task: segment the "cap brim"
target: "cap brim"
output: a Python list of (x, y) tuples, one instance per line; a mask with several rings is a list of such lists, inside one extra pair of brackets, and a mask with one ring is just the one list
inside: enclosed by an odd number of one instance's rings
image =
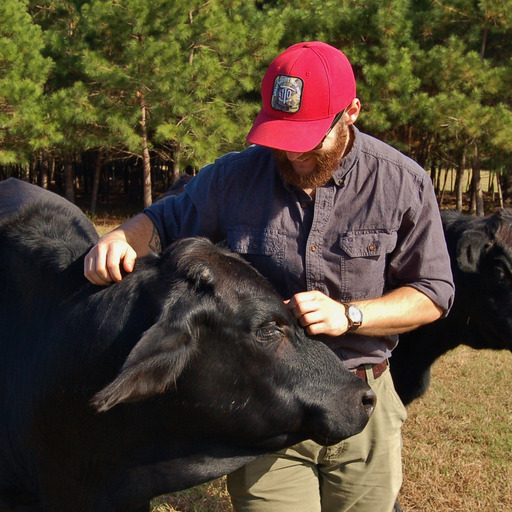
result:
[(332, 123), (335, 115), (318, 120), (308, 121), (278, 120), (270, 116), (263, 110), (261, 110), (247, 136), (247, 141), (251, 143), (276, 149), (293, 152), (305, 152), (310, 151), (316, 147), (326, 134)]

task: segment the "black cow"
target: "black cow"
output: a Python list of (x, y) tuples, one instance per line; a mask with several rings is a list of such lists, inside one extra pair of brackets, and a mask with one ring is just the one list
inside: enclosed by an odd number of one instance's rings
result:
[(180, 195), (184, 191), (185, 187), (194, 177), (194, 176), (187, 174), (181, 174), (175, 182), (169, 187), (167, 191), (166, 191), (155, 199), (155, 202), (159, 202), (164, 200), (167, 197), (171, 195)]
[(36, 202), (23, 207), (25, 195), (20, 193), (21, 205), (9, 206), (0, 227), (0, 511), (79, 512), (111, 512), (148, 511), (151, 497), (192, 486), (228, 473), (257, 456), (311, 438), (322, 444), (332, 444), (361, 431), (373, 409), (375, 397), (365, 382), (349, 372), (326, 346), (308, 339), (268, 282), (241, 258), (200, 238), (179, 241), (162, 254), (139, 259), (134, 272), (109, 287), (96, 287), (83, 278), (83, 256), (98, 237), (84, 228), (81, 214), (55, 200), (53, 194), (44, 191)]
[(430, 382), (430, 367), (438, 357), (459, 345), (464, 344), (476, 349), (512, 350), (512, 211), (500, 208), (494, 215), (485, 217), (471, 217), (452, 211), (442, 211), (443, 225), (453, 271), (455, 287), (455, 300), (451, 311), (447, 317), (400, 336), (400, 343), (393, 353), (390, 368), (397, 391), (404, 403), (408, 404), (425, 392)]

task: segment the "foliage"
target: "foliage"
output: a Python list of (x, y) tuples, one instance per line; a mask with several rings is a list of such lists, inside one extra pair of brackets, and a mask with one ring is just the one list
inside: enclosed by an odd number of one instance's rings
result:
[(358, 123), (360, 128), (390, 143), (428, 167), (458, 167), (462, 162), (475, 169), (508, 170), (512, 147), (512, 66), (512, 4), (498, 0), (391, 0), (384, 2), (377, 0), (304, 0), (300, 6), (289, 0), (192, 0), (186, 3), (173, 0), (37, 0), (5, 0), (0, 8), (0, 63), (0, 163), (23, 163), (38, 155), (77, 160), (87, 151), (100, 149), (107, 159), (132, 156), (140, 162), (146, 150), (153, 162), (164, 161), (177, 172), (189, 165), (197, 169), (222, 153), (243, 148), (247, 131), (260, 106), (259, 87), (266, 66), (279, 51), (299, 40), (322, 40), (341, 48), (353, 62), (363, 111)]
[(32, 148), (37, 148), (44, 136), (44, 112), (41, 107), (43, 88), (52, 65), (52, 60), (41, 55), (44, 47), (41, 28), (35, 24), (27, 11), (27, 0), (4, 0), (0, 5), (0, 165), (27, 161)]

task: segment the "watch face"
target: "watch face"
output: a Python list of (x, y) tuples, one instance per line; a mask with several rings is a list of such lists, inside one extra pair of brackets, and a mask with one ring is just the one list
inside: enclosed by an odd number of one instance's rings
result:
[(356, 306), (350, 305), (348, 308), (347, 312), (350, 318), (353, 322), (353, 323), (357, 325), (362, 323), (362, 312)]

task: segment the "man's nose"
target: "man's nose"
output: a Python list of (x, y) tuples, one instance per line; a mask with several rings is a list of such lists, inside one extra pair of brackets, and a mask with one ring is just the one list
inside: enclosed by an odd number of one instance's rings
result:
[(286, 151), (286, 155), (289, 161), (294, 161), (301, 157), (303, 154), (304, 156), (304, 152), (294, 152)]

